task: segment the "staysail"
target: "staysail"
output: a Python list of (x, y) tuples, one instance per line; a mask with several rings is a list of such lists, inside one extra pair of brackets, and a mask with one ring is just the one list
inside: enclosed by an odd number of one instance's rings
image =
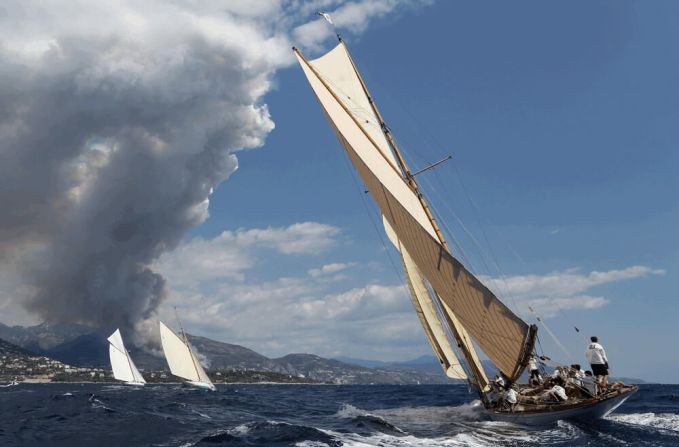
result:
[(185, 379), (198, 385), (203, 384), (208, 388), (214, 389), (214, 386), (197, 358), (188, 344), (188, 341), (183, 340), (171, 329), (161, 321), (160, 324), (160, 334), (164, 353), (172, 374)]
[(407, 251), (402, 245), (388, 222), (384, 219), (384, 226), (387, 236), (400, 253), (403, 267), (405, 272), (412, 301), (419, 319), (427, 337), (446, 375), (451, 378), (458, 379), (467, 379), (467, 375), (457, 357), (439, 317), (434, 303), (435, 297), (432, 297), (422, 277)]
[(118, 380), (130, 383), (144, 385), (145, 380), (136, 367), (124, 345), (119, 328), (116, 331), (108, 337), (109, 347), (109, 355), (114, 378)]
[[(426, 335), (444, 370), (448, 377), (465, 379), (467, 375), (459, 361), (446, 333), (445, 326), (449, 328), (451, 333), (466, 361), (480, 389), (485, 391), (489, 382), (475, 348), (467, 332), (449, 307), (434, 293), (430, 290), (412, 258), (400, 242), (390, 225), (383, 216), (383, 223), (387, 236), (400, 252), (403, 266), (407, 279), (411, 298)], [(447, 324), (441, 321), (442, 315)], [(441, 311), (436, 311), (438, 306)]]
[[(372, 108), (372, 101), (364, 90), (344, 43), (340, 42), (338, 46), (320, 58), (308, 62), (297, 50), (296, 55), (337, 136), (385, 218), (423, 277), (427, 279), (437, 295), (459, 321), (479, 347), (509, 380), (515, 380), (525, 367), (535, 339), (535, 329), (520, 319), (454, 257), (448, 252), (432, 224), (421, 197), (405, 179), (398, 166), (393, 163), (394, 157), (384, 136), (383, 129)], [(361, 86), (360, 91), (352, 86)]]

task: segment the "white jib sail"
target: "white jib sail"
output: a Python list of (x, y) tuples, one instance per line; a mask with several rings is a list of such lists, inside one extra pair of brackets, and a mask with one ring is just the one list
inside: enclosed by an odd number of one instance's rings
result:
[(172, 374), (192, 382), (204, 383), (212, 387), (214, 386), (202, 367), (198, 359), (186, 343), (172, 330), (161, 321), (160, 324), (160, 334), (164, 353)]
[(136, 367), (125, 347), (119, 329), (116, 329), (116, 331), (108, 337), (109, 345), (109, 352), (112, 370), (115, 379), (127, 382), (138, 383), (146, 383), (143, 377)]
[(399, 241), (397, 236), (387, 220), (383, 217), (383, 222), (388, 238), (401, 254), (404, 270), (408, 281), (411, 298), (426, 335), (446, 375), (454, 379), (466, 379), (467, 375), (461, 365), (455, 353), (434, 305), (433, 299), (422, 277), (407, 251)]

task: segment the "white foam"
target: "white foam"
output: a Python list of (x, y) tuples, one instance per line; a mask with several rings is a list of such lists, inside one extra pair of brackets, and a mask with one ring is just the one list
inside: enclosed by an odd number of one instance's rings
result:
[(335, 415), (339, 417), (350, 418), (361, 416), (379, 417), (391, 425), (396, 424), (405, 429), (402, 434), (374, 433), (366, 436), (354, 433), (341, 433), (328, 430), (321, 430), (341, 441), (345, 446), (356, 447), (379, 446), (388, 447), (441, 445), (446, 446), (488, 447), (499, 445), (534, 444), (538, 445), (565, 442), (582, 436), (582, 430), (575, 425), (565, 421), (559, 421), (554, 427), (547, 429), (533, 430), (510, 423), (484, 420), (481, 403), (477, 401), (455, 407), (432, 406), (428, 407), (407, 407), (377, 410), (371, 413), (346, 404)]
[(343, 404), (343, 406), (339, 409), (335, 415), (336, 417), (344, 419), (351, 419), (357, 417), (363, 416), (369, 414), (364, 410), (362, 410), (349, 404)]
[(644, 426), (659, 429), (679, 432), (679, 414), (669, 413), (635, 413), (631, 414), (615, 414), (607, 416), (606, 419), (626, 424)]
[(242, 424), (227, 430), (228, 434), (236, 436), (242, 436), (247, 434), (250, 430), (249, 424)]
[(324, 443), (319, 441), (303, 441), (295, 444), (295, 446), (300, 447), (329, 447), (328, 443)]
[(380, 410), (376, 411), (373, 413), (360, 409), (349, 404), (344, 404), (335, 415), (337, 418), (350, 419), (361, 417), (368, 418), (378, 423), (382, 423), (391, 429), (404, 434), (405, 432), (388, 420), (386, 415), (380, 414)]
[(411, 434), (397, 435), (382, 433), (376, 433), (368, 435), (362, 435), (355, 433), (341, 433), (330, 430), (320, 430), (340, 441), (347, 447), (370, 447), (374, 446), (387, 447), (403, 447), (407, 446), (420, 447), (436, 445), (440, 446), (463, 447), (493, 447), (499, 445), (534, 444), (540, 445), (567, 441), (581, 436), (578, 428), (566, 422), (560, 422), (554, 428), (547, 430), (532, 431), (515, 425), (502, 422), (485, 421), (480, 423), (457, 425), (452, 432), (434, 436), (416, 436)]
[(488, 447), (498, 445), (498, 440), (483, 441), (477, 438), (473, 434), (467, 433), (461, 433), (448, 437), (418, 437), (410, 435), (402, 436), (396, 436), (384, 434), (375, 434), (367, 436), (363, 436), (356, 434), (345, 434), (328, 431), (327, 434), (331, 435), (342, 442), (345, 447), (371, 447), (375, 446), (386, 447), (400, 447), (411, 446), (415, 447), (436, 445), (443, 446)]

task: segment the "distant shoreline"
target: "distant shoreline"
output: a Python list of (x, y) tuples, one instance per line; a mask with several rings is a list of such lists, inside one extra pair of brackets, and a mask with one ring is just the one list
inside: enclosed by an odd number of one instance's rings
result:
[[(342, 383), (344, 384), (318, 382), (314, 383), (310, 383), (272, 382), (218, 382), (214, 385), (302, 385), (325, 386), (433, 386), (458, 386), (462, 383), (454, 382), (443, 384), (412, 384), (390, 383), (358, 384), (352, 384)], [(90, 384), (113, 385), (129, 386), (131, 388), (135, 387), (132, 385), (127, 385), (121, 382), (103, 381), (51, 381), (47, 379), (32, 379), (20, 381), (19, 384), (68, 384), (79, 385)], [(164, 385), (183, 385), (185, 382), (147, 382), (145, 386)]]

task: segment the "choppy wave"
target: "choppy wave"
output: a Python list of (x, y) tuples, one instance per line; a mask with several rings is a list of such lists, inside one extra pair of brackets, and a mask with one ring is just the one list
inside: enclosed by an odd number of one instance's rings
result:
[(625, 424), (642, 426), (677, 432), (679, 434), (679, 414), (669, 413), (652, 413), (621, 414), (614, 414), (607, 417), (607, 419)]
[(601, 421), (582, 423), (561, 421), (546, 428), (530, 429), (508, 423), (487, 421), (480, 401), (472, 401), (464, 386), (269, 386), (245, 385), (221, 386), (213, 393), (198, 393), (175, 386), (151, 386), (138, 389), (108, 385), (81, 384), (22, 385), (21, 392), (0, 393), (0, 446), (49, 445), (56, 439), (63, 445), (94, 445), (100, 447), (111, 445), (182, 447), (223, 445), (238, 446), (360, 447), (449, 446), (487, 447), (499, 445), (518, 446), (560, 446), (679, 445), (679, 401), (670, 397), (679, 395), (679, 386), (645, 386), (612, 415)]
[(250, 445), (296, 445), (301, 437), (306, 446), (315, 446), (339, 447), (344, 444), (322, 430), (313, 427), (274, 421), (259, 421), (240, 425), (231, 429), (220, 431), (203, 437), (196, 445), (203, 445), (219, 443)]

